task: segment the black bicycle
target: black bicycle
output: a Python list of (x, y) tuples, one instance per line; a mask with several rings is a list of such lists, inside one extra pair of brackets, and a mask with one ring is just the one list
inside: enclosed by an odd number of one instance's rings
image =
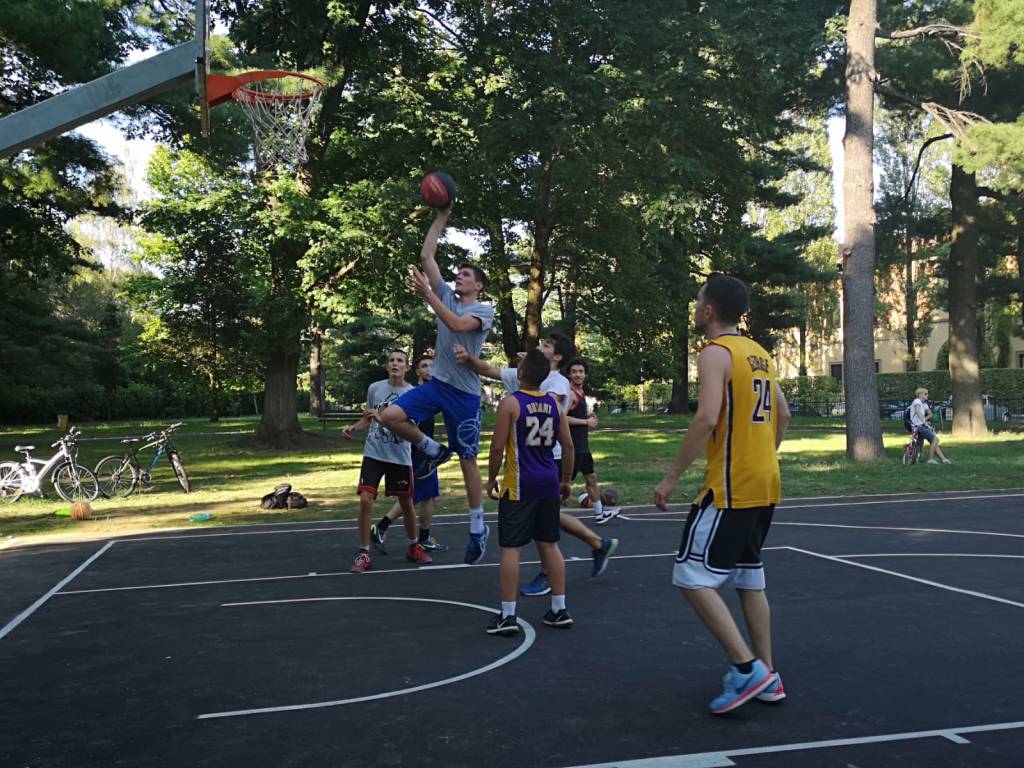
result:
[[(99, 461), (94, 471), (99, 482), (100, 492), (105, 498), (112, 498), (116, 496), (127, 497), (137, 490), (140, 485), (148, 487), (152, 485), (152, 471), (161, 458), (166, 454), (180, 486), (188, 494), (192, 488), (179, 452), (174, 445), (170, 435), (183, 424), (178, 422), (164, 430), (151, 433), (142, 437), (120, 440), (126, 447), (126, 454), (107, 456)], [(139, 463), (138, 454), (152, 447), (156, 448), (155, 456), (144, 469)]]

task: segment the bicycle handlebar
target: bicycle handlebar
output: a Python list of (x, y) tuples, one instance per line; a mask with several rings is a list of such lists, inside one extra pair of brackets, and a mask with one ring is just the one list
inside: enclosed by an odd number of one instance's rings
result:
[(79, 429), (71, 428), (67, 433), (51, 445), (51, 448), (55, 448), (63, 444), (76, 442), (76, 439), (81, 433)]

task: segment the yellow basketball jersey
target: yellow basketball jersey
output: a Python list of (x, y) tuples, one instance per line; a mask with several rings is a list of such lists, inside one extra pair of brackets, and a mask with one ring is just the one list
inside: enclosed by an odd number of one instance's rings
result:
[(720, 508), (742, 509), (767, 506), (779, 502), (781, 489), (780, 474), (775, 443), (776, 423), (774, 396), (775, 373), (773, 364), (767, 352), (758, 343), (739, 335), (723, 335), (711, 342), (728, 350), (732, 357), (732, 373), (726, 384), (723, 402), (716, 426), (706, 445), (707, 466), (704, 481), (697, 502), (701, 501), (708, 491), (712, 491), (714, 504)]

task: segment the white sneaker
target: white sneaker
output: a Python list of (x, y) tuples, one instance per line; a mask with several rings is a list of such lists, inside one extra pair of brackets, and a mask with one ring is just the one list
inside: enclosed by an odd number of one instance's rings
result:
[(613, 507), (609, 508), (604, 508), (601, 515), (595, 517), (595, 525), (603, 525), (619, 515), (621, 511), (621, 507)]
[(943, 464), (952, 464), (951, 460), (950, 460), (947, 458), (943, 458), (942, 461)]
[(937, 459), (933, 459), (929, 459), (926, 464), (932, 464), (937, 465), (941, 463)]

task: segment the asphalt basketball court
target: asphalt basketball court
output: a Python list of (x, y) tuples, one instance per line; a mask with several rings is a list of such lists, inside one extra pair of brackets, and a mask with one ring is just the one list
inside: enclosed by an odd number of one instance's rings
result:
[[(601, 531), (622, 541), (605, 576), (591, 580), (589, 551), (575, 539), (563, 540), (575, 628), (557, 631), (540, 623), (549, 598), (520, 598), (519, 615), (525, 631), (517, 638), (490, 637), (483, 630), (498, 603), (496, 529), (483, 564), (467, 567), (460, 564), (467, 526), (462, 515), (437, 519), (434, 531), (452, 550), (435, 556), (436, 566), (417, 568), (404, 562), (401, 526), (389, 533), (390, 556), (376, 556), (370, 574), (349, 574), (357, 538), (352, 521), (171, 532), (84, 544), (26, 546), (0, 553), (0, 682), (3, 687), (0, 766), (513, 766), (659, 768), (822, 766), (1020, 766), (1024, 731), (1020, 654), (1024, 622), (1024, 490), (787, 500), (778, 510), (765, 557), (775, 624), (776, 662), (790, 697), (778, 706), (753, 702), (722, 718), (707, 714), (707, 702), (719, 692), (725, 657), (668, 579), (687, 508), (631, 507)], [(523, 583), (535, 573), (536, 554), (524, 549)]]

